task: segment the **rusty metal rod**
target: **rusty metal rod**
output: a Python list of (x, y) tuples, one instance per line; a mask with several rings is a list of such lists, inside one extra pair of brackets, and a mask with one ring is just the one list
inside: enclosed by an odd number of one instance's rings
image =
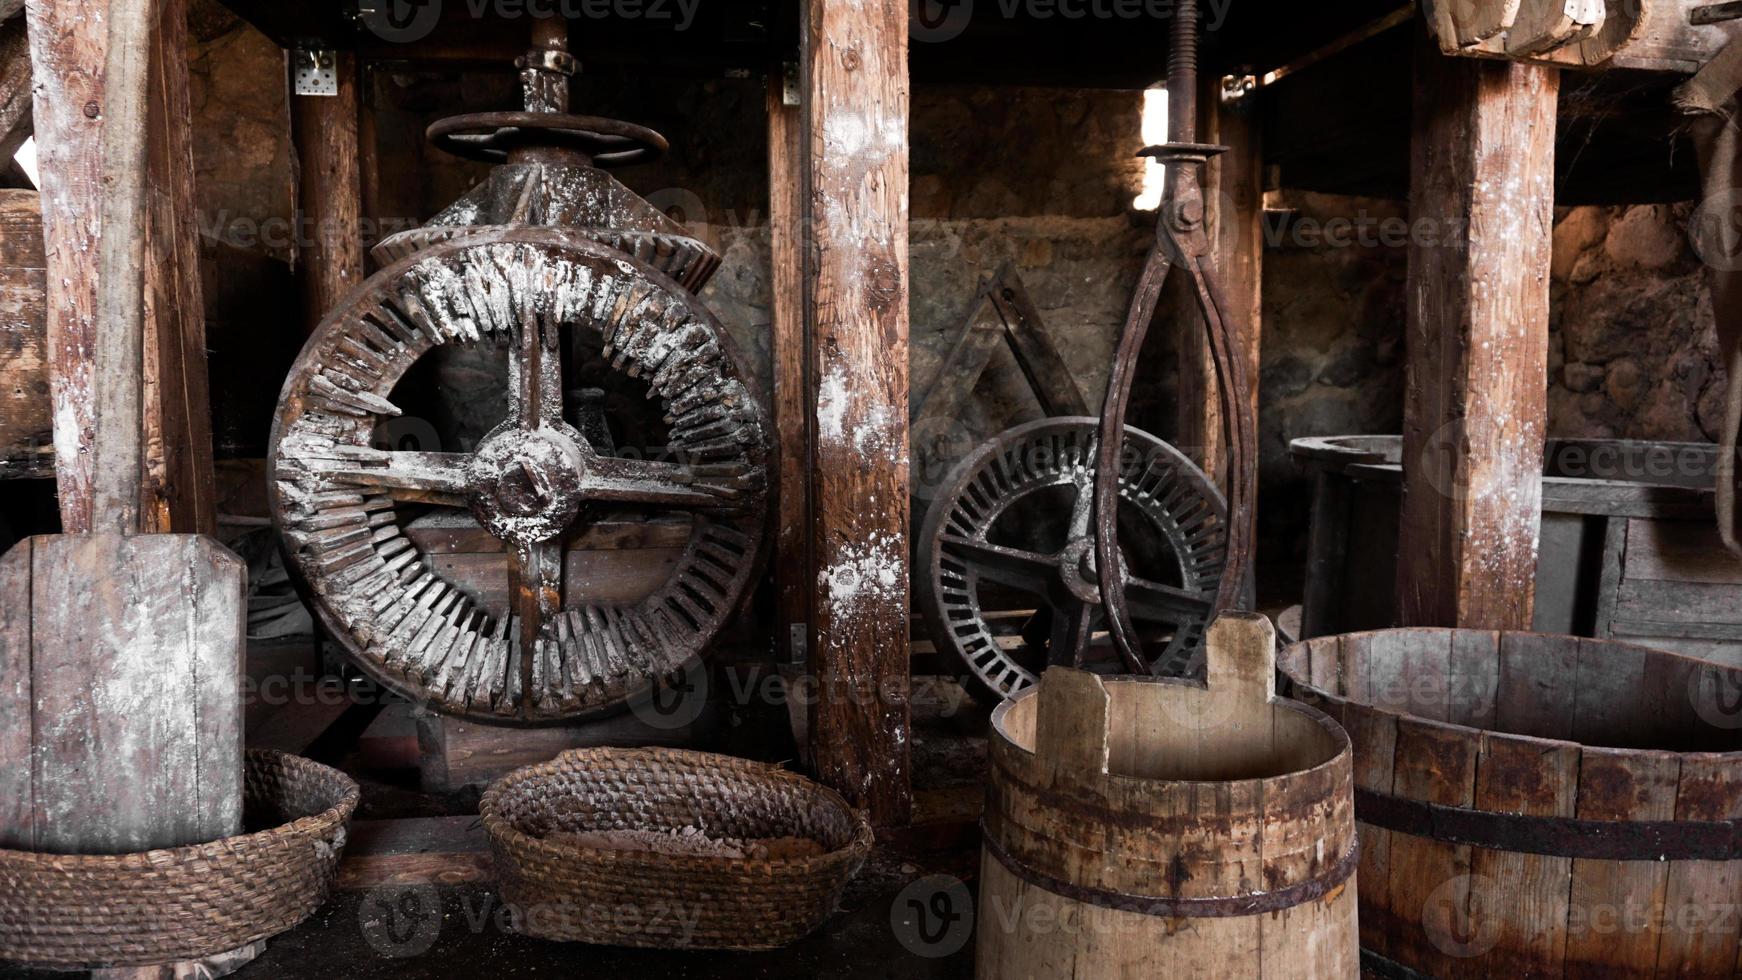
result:
[(1169, 141), (1175, 143), (1196, 143), (1198, 130), (1198, 98), (1197, 89), (1199, 54), (1198, 23), (1198, 0), (1179, 0), (1174, 12), (1167, 84), (1169, 107)]

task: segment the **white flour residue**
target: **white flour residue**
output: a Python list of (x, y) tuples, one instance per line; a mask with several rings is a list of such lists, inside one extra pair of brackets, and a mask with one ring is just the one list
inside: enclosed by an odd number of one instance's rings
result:
[(817, 405), (817, 417), (820, 437), (827, 441), (839, 444), (845, 442), (845, 431), (846, 417), (851, 394), (845, 373), (839, 363), (831, 366), (828, 373), (819, 386)]
[(905, 463), (907, 448), (905, 434), (901, 430), (901, 420), (887, 404), (863, 404), (867, 399), (855, 400), (854, 389), (841, 366), (835, 363), (819, 385), (817, 405), (818, 430), (821, 441), (834, 446), (849, 447), (858, 456), (865, 459), (885, 459)]
[(876, 531), (865, 540), (848, 545), (833, 565), (819, 573), (819, 585), (837, 623), (850, 619), (881, 604), (892, 602), (905, 602), (904, 588), (907, 574), (905, 544), (894, 535)]

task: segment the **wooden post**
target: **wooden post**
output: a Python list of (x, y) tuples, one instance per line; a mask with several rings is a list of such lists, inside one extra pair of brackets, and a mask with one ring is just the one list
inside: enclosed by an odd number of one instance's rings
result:
[(310, 333), (341, 299), (363, 280), (365, 256), (362, 233), (363, 181), (360, 157), (360, 82), (357, 58), (352, 52), (336, 53), (337, 96), (291, 96), (292, 142), (297, 164), (296, 261), (302, 285), (305, 329)]
[(48, 309), (48, 338), (58, 486), (63, 529), (71, 534), (91, 531), (94, 459), (85, 449), (94, 443), (95, 405), (90, 393), (93, 363), (88, 355), (95, 345), (98, 246), (101, 226), (102, 123), (106, 90), (102, 64), (107, 45), (106, 19), (90, 17), (87, 10), (50, 0), (31, 0), (26, 11), (36, 87), (33, 109), (40, 170), (47, 281), (63, 285)]
[[(99, 414), (114, 435), (116, 416), (98, 413), (92, 381), (104, 216), (112, 190), (102, 183), (104, 122), (114, 115), (101, 65), (108, 46), (106, 20), (74, 7), (42, 1), (28, 5), (31, 57), (38, 84), (33, 110), (39, 155), (48, 281), (59, 287), (48, 309), (48, 339), (61, 517), (66, 533), (85, 533), (93, 529), (97, 437)], [(203, 310), (199, 281), (186, 65), (184, 0), (163, 0), (151, 49), (147, 100), (146, 243), (147, 305), (142, 353), (145, 382), (139, 416), (143, 431), (143, 481), (127, 481), (139, 491), (137, 526), (143, 530), (199, 533), (215, 528)]]
[(803, 66), (807, 254), (804, 290), (814, 393), (810, 588), (815, 590), (810, 662), (817, 689), (812, 715), (812, 745), (818, 775), (885, 826), (905, 824), (911, 811), (909, 726), (908, 251), (908, 6), (905, 0), (806, 0)]
[(187, 46), (187, 0), (158, 0), (163, 11), (152, 47), (146, 204), (147, 286), (145, 317), (145, 475), (142, 529), (148, 532), (216, 535), (216, 499), (205, 321), (196, 212)]
[(1541, 478), (1545, 439), (1547, 341), (1558, 71), (1541, 67), (1443, 56), (1424, 41), (1417, 47), (1408, 290), (1408, 370), (1404, 435), (1405, 495), (1399, 545), (1398, 598), (1401, 625), (1528, 630), (1532, 620), (1540, 525)]
[[(767, 96), (772, 274), (771, 342), (773, 365), (773, 408), (779, 445), (775, 551), (776, 641), (783, 663), (797, 669), (805, 664), (809, 638), (810, 608), (809, 504), (810, 452), (808, 361), (804, 314), (803, 187), (803, 123), (799, 107), (786, 105), (787, 78), (770, 77)], [(795, 736), (802, 752), (808, 749), (808, 706), (789, 698)], [(789, 684), (794, 678), (794, 669), (786, 671)]]
[[(1258, 405), (1262, 311), (1263, 205), (1263, 161), (1254, 92), (1245, 105), (1231, 106), (1221, 103), (1219, 76), (1205, 78), (1200, 95), (1200, 118), (1206, 122), (1205, 141), (1229, 146), (1229, 152), (1212, 160), (1206, 174), (1208, 197), (1212, 206), (1212, 230), (1217, 246), (1216, 267), (1227, 306), (1223, 312), (1227, 322), (1240, 330), (1236, 343), (1247, 359), (1248, 396), (1255, 413)], [(1225, 489), (1227, 484), (1227, 440), (1218, 381), (1206, 334), (1187, 290), (1178, 292), (1191, 311), (1181, 318), (1180, 351), (1181, 376), (1178, 421), (1180, 440), (1193, 458), (1202, 460), (1207, 474)]]
[[(203, 394), (203, 336), (188, 350), (185, 320), (201, 318), (197, 293), (178, 280), (193, 275), (191, 173), (181, 0), (31, 0), (28, 8), (42, 170), (52, 389), (64, 519), (70, 534), (28, 539), (0, 560), (0, 716), (13, 722), (0, 740), (1, 796), (9, 800), (0, 829), (5, 845), (54, 853), (121, 854), (214, 841), (240, 832), (243, 820), (242, 706), (239, 699), (246, 630), (245, 565), (208, 537), (151, 533), (155, 497), (188, 462), (163, 456), (188, 430), (187, 415), (210, 410), (187, 402), (191, 386)], [(222, 975), (259, 953), (257, 944), (202, 963), (94, 970), (99, 980)]]

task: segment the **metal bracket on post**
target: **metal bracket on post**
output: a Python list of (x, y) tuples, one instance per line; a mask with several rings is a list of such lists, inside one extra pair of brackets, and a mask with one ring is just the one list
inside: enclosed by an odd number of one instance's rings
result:
[(802, 103), (800, 69), (796, 61), (783, 62), (782, 89), (782, 104), (787, 107), (799, 107)]
[(1220, 80), (1220, 100), (1222, 104), (1232, 106), (1245, 105), (1259, 88), (1259, 80), (1256, 75), (1225, 75)]
[(337, 97), (339, 92), (336, 51), (329, 49), (299, 48), (292, 52), (291, 60), (294, 94), (298, 96), (327, 97)]

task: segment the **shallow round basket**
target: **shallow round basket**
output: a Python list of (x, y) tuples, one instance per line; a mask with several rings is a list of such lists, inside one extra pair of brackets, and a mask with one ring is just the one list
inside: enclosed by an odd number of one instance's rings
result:
[[(494, 853), (503, 901), (518, 913), (521, 931), (540, 938), (632, 947), (759, 950), (785, 946), (817, 929), (835, 910), (844, 888), (866, 859), (873, 839), (869, 821), (834, 792), (776, 766), (694, 751), (606, 749), (571, 750), (551, 762), (518, 770), (493, 784), (482, 798), (483, 821)], [(544, 839), (553, 834), (631, 830), (682, 831), (690, 827), (714, 838), (753, 839), (792, 837), (814, 840), (827, 849), (821, 856), (770, 860), (600, 849)]]
[(283, 753), (250, 751), (246, 760), (245, 798), (247, 827), (271, 828), (202, 845), (114, 856), (60, 855), (0, 850), (0, 960), (53, 969), (151, 966), (213, 957), (290, 930), (314, 912), (329, 896), (351, 816), (359, 800), (358, 784), (339, 771)]

